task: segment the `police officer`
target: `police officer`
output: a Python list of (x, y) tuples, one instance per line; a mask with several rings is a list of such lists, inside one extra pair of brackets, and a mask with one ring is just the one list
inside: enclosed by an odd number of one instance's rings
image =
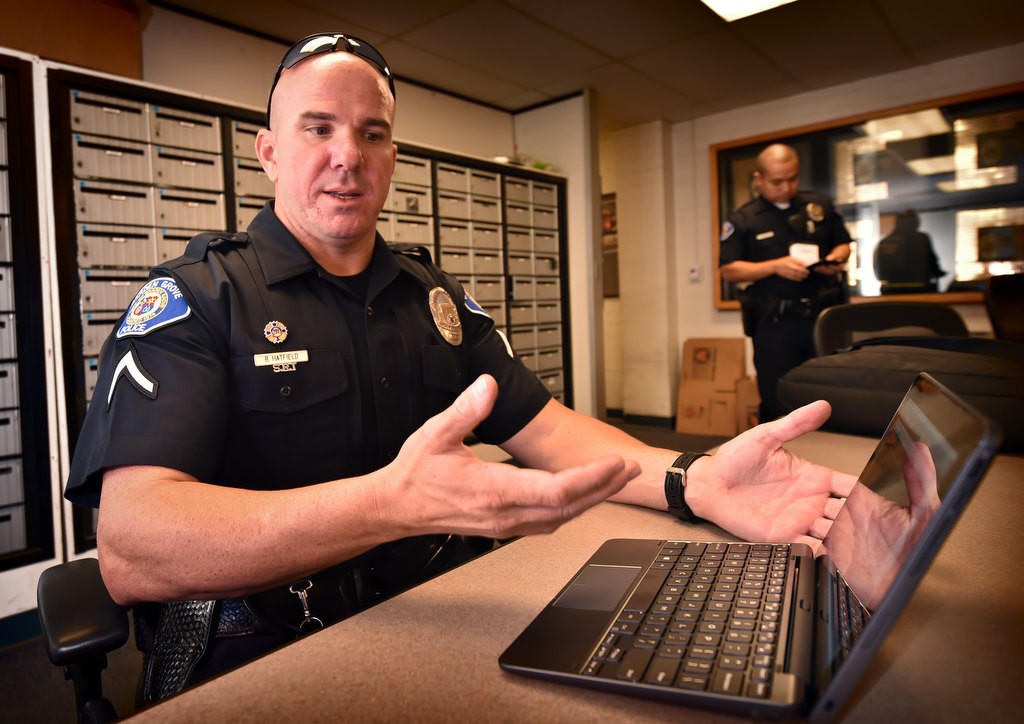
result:
[[(267, 128), (259, 132), (255, 147), (277, 195), (242, 234), (206, 233), (192, 239), (183, 257), (155, 269), (103, 346), (98, 383), (75, 453), (66, 493), (71, 501), (99, 506), (97, 545), (103, 580), (115, 601), (143, 612), (138, 639), (145, 656), (145, 701), (160, 698), (407, 587), (435, 571), (451, 537), (478, 536), (497, 539), (552, 530), (607, 498), (712, 520), (742, 537), (819, 542), (834, 518), (836, 496), (847, 496), (855, 479), (786, 455), (781, 444), (819, 426), (829, 414), (826, 402), (806, 406), (764, 432), (743, 434), (714, 457), (653, 448), (558, 403), (521, 363), (483, 309), (423, 255), (390, 249), (375, 231), (398, 153), (393, 140), (394, 82), (384, 58), (363, 40), (332, 34), (305, 38), (288, 51), (271, 88)], [(462, 443), (469, 433), (500, 446), (524, 467), (482, 462)]]
[(741, 294), (744, 330), (752, 339), (761, 401), (759, 413), (761, 422), (775, 419), (779, 414), (776, 393), (777, 382), (785, 373), (815, 355), (812, 332), (815, 320), (822, 309), (846, 300), (841, 280), (850, 252), (850, 236), (828, 197), (799, 189), (799, 158), (792, 147), (774, 143), (759, 154), (753, 180), (759, 195), (730, 215), (722, 230), (719, 262), (723, 279), (730, 282), (752, 282)]

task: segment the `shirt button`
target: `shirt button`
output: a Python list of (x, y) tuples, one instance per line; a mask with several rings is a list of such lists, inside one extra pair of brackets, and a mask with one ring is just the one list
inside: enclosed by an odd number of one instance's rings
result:
[(289, 397), (292, 393), (292, 389), (289, 385), (285, 385), (280, 388), (279, 392), (281, 396), (285, 397)]
[(390, 382), (388, 378), (387, 377), (383, 377), (380, 381), (381, 386), (385, 388), (389, 388), (390, 386)]
[(372, 317), (374, 315), (374, 311), (372, 306), (368, 306), (366, 309), (366, 313), (368, 317)]

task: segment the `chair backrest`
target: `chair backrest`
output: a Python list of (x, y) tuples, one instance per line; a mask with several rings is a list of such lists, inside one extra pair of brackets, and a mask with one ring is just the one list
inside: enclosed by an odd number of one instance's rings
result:
[(985, 301), (987, 311), (996, 338), (1020, 341), (1024, 341), (1024, 274), (1010, 274), (990, 277), (986, 282)]
[(814, 329), (814, 342), (818, 356), (829, 354), (839, 349), (846, 348), (870, 338), (908, 336), (935, 336), (968, 337), (969, 333), (966, 324), (960, 315), (953, 307), (940, 303), (918, 302), (879, 301), (838, 305), (825, 309), (816, 321)]

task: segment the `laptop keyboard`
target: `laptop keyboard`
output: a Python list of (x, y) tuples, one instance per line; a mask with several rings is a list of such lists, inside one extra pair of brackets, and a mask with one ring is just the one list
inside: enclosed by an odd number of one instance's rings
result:
[(701, 543), (671, 541), (664, 544), (655, 563), (644, 576), (582, 673), (587, 675), (653, 685), (759, 698), (769, 697), (775, 658), (790, 546), (783, 544)]

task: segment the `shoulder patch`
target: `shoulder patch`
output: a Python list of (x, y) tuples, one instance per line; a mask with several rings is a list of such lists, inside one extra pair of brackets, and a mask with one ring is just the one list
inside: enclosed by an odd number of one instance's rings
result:
[(490, 318), (491, 317), (467, 291), (464, 297), (464, 305), (469, 312)]
[(143, 336), (154, 330), (185, 319), (190, 316), (191, 310), (173, 277), (161, 277), (149, 281), (141, 288), (134, 298), (122, 323), (116, 334), (116, 339)]
[(735, 227), (729, 220), (723, 223), (721, 234), (720, 241), (724, 241), (728, 239), (735, 231)]

